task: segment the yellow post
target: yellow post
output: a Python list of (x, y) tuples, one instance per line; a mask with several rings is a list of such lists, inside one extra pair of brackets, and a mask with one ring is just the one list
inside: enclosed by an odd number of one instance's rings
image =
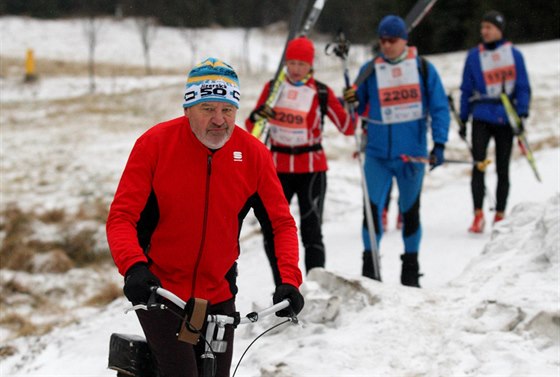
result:
[(25, 72), (25, 77), (24, 81), (27, 82), (32, 82), (36, 80), (37, 76), (35, 70), (35, 65), (34, 54), (33, 50), (29, 48), (26, 53)]

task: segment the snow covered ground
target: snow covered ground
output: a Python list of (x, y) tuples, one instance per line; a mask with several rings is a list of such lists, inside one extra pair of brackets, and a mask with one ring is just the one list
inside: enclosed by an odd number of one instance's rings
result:
[[(381, 243), (383, 283), (361, 278), (361, 196), (359, 168), (351, 156), (355, 140), (339, 135), (330, 124), (326, 128), (325, 147), (330, 158), (324, 228), (327, 251), (327, 269), (313, 271), (301, 286), (307, 302), (298, 326), (291, 326), (261, 338), (244, 359), (236, 376), (560, 376), (560, 288), (559, 284), (560, 184), (560, 40), (519, 46), (525, 56), (533, 90), (533, 102), (527, 130), (544, 183), (537, 183), (526, 161), (515, 150), (511, 168), (511, 190), (506, 221), (478, 236), (466, 233), (472, 214), (468, 168), (450, 164), (427, 174), (421, 208), (423, 236), (420, 258), (423, 290), (407, 288), (399, 285), (401, 236), (395, 229), (396, 207), (392, 202), (389, 229)], [(96, 94), (89, 96), (87, 75), (43, 74), (37, 84), (21, 85), (22, 69), (12, 65), (4, 67), (0, 78), (1, 176), (0, 208), (5, 209), (9, 203), (40, 212), (60, 208), (77, 213), (85, 203), (102, 203), (108, 205), (133, 142), (147, 127), (180, 114), (183, 81), (192, 61), (208, 55), (221, 57), (235, 66), (246, 66), (242, 30), (207, 29), (196, 32), (162, 28), (157, 33), (152, 56), (153, 67), (185, 73), (145, 77), (119, 74), (121, 67), (142, 66), (141, 48), (132, 22), (106, 22), (97, 55), (98, 62), (115, 66), (115, 73), (98, 77)], [(109, 337), (113, 332), (142, 334), (134, 315), (122, 313), (127, 304), (123, 297), (102, 308), (82, 304), (102, 285), (122, 282), (113, 266), (94, 269), (73, 269), (64, 274), (27, 273), (1, 269), (2, 296), (6, 295), (5, 282), (18, 283), (52, 299), (52, 313), (36, 313), (31, 302), (21, 306), (20, 313), (42, 322), (57, 314), (67, 322), (44, 335), (13, 338), (9, 330), (0, 325), (0, 341), (14, 351), (0, 359), (0, 376), (112, 376), (116, 374), (106, 369)], [(3, 16), (0, 20), (0, 57), (22, 60), (30, 46), (38, 59), (83, 63), (88, 58), (79, 20), (43, 21)], [(249, 217), (242, 235), (238, 308), (243, 313), (269, 305), (274, 286), (253, 217)], [(242, 101), (237, 123), (242, 124), (266, 81), (272, 73), (283, 44), (282, 34), (251, 30), (251, 71), (240, 68)], [(457, 97), (465, 51), (427, 57), (435, 64), (448, 91)], [(323, 55), (319, 45), (316, 76), (340, 92), (343, 82), (340, 61)], [(277, 321), (269, 317), (261, 323), (238, 329), (234, 355), (235, 363), (253, 338)], [(466, 158), (468, 153), (452, 124), (447, 157)], [(369, 47), (353, 45), (352, 74), (356, 74)], [(2, 297), (1, 319), (12, 309), (6, 303), (28, 302), (20, 297)], [(494, 165), (489, 166), (486, 183), (493, 193), (496, 181)], [(194, 52), (183, 36), (186, 32), (200, 40)], [(47, 226), (38, 230), (42, 238), (53, 237)], [(93, 225), (102, 240), (103, 223)], [(298, 205), (291, 203), (296, 219)], [(68, 310), (56, 313), (58, 305)], [(493, 216), (487, 204), (487, 218)]]

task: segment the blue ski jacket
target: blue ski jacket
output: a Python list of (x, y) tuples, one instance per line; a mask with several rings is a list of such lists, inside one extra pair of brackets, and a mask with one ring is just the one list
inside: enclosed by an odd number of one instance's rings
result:
[[(428, 128), (430, 124), (433, 142), (443, 144), (447, 143), (450, 117), (446, 94), (440, 78), (434, 66), (430, 62), (425, 61), (425, 73), (421, 65), (420, 57), (416, 57), (418, 67), (420, 75), (420, 86), (422, 95), (423, 117), (417, 120), (388, 124), (383, 124), (382, 119), (377, 80), (375, 70), (356, 90), (359, 105), (357, 110), (358, 114), (362, 114), (368, 109), (368, 125), (366, 151), (368, 156), (386, 159), (400, 158), (402, 154), (414, 156), (428, 156), (427, 133)], [(361, 73), (369, 63), (365, 63), (360, 69)], [(384, 60), (391, 63), (381, 55)]]
[[(473, 119), (496, 125), (509, 125), (507, 115), (501, 102), (500, 98), (488, 98), (480, 59), (480, 47), (478, 46), (469, 50), (466, 60), (461, 87), (461, 96), (460, 117), (463, 123), (467, 122), (471, 114)], [(510, 99), (515, 107), (517, 112), (520, 117), (527, 117), (529, 114), (529, 107), (531, 95), (531, 91), (528, 76), (523, 57), (520, 51), (512, 46), (512, 51), (516, 73), (515, 85), (513, 91), (510, 95)], [(486, 50), (493, 50), (503, 45), (507, 41), (503, 40), (483, 45)]]

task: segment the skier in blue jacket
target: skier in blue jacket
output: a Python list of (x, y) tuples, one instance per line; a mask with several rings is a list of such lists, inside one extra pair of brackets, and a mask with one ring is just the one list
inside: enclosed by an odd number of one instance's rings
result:
[[(482, 161), (486, 159), (488, 144), (492, 136), (495, 142), (497, 181), (495, 223), (503, 219), (509, 191), (509, 168), (514, 132), (508, 121), (507, 116), (499, 96), (504, 90), (510, 98), (522, 120), (522, 126), (519, 132), (523, 132), (523, 122), (529, 114), (529, 107), (531, 92), (527, 73), (522, 54), (509, 42), (504, 39), (505, 20), (503, 15), (496, 11), (489, 11), (483, 16), (480, 30), (483, 43), (468, 52), (462, 79), (460, 116), (463, 126), (460, 131), (461, 137), (466, 138), (466, 124), (472, 116), (472, 151), (474, 160)], [(484, 228), (483, 201), (485, 192), (484, 173), (475, 167), (472, 172), (471, 186), (474, 208), (474, 220), (468, 231), (481, 234)]]
[[(345, 101), (352, 103), (358, 102), (357, 114), (361, 114), (369, 104), (367, 142), (365, 152), (365, 172), (378, 246), (383, 233), (381, 225), (382, 210), (394, 176), (397, 182), (399, 193), (399, 209), (403, 216), (402, 236), (404, 241), (404, 253), (401, 257), (402, 263), (401, 284), (420, 288), (418, 256), (422, 232), (419, 209), (425, 164), (405, 162), (402, 155), (429, 158), (432, 169), (444, 163), (444, 146), (447, 141), (450, 118), (446, 94), (437, 71), (432, 64), (418, 56), (415, 47), (407, 46), (408, 37), (405, 22), (399, 16), (389, 15), (381, 20), (378, 29), (380, 55), (374, 59), (375, 68), (371, 75), (357, 88), (346, 88), (344, 92)], [(362, 235), (364, 246), (362, 275), (373, 279), (372, 248), (365, 220)], [(434, 146), (428, 156), (427, 131), (430, 126)], [(366, 68), (366, 63), (360, 72)]]

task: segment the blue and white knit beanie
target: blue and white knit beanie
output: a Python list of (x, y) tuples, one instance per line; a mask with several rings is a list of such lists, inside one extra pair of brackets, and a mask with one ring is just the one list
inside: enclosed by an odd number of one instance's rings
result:
[(240, 93), (240, 88), (237, 74), (231, 66), (221, 60), (214, 58), (208, 58), (195, 66), (189, 73), (185, 89), (183, 108), (187, 108), (202, 102), (214, 101), (230, 103), (239, 109)]

